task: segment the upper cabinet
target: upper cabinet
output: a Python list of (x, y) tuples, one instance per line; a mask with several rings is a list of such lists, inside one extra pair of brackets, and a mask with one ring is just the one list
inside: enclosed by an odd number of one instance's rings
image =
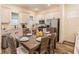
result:
[(4, 7), (2, 7), (2, 11), (1, 15), (2, 13), (1, 19), (1, 23), (9, 23), (10, 21), (10, 8)]
[(29, 15), (26, 13), (21, 13), (21, 16), (20, 23), (27, 23), (28, 17)]

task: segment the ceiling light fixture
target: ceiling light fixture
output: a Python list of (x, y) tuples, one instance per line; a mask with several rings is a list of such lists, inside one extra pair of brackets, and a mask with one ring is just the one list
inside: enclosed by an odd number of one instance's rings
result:
[(40, 9), (36, 8), (33, 10), (37, 11)]
[(49, 7), (51, 4), (48, 4)]

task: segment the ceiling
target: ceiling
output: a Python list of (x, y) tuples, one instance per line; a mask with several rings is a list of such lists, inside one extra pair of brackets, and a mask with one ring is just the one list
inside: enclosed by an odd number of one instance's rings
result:
[(45, 10), (50, 8), (53, 7), (60, 6), (57, 4), (16, 4), (16, 6), (22, 7), (32, 11), (37, 12)]

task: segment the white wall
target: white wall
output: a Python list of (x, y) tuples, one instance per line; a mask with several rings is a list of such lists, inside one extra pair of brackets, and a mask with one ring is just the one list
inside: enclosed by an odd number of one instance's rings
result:
[[(63, 15), (63, 19), (62, 19), (61, 23), (60, 27), (61, 25), (60, 30), (60, 36), (61, 34), (60, 42), (65, 41), (75, 42), (75, 35), (78, 31), (79, 33), (79, 7), (78, 9), (79, 5), (79, 4), (77, 5), (76, 3), (75, 5), (73, 4), (74, 5), (70, 4), (72, 5), (66, 4), (68, 5), (64, 5), (64, 12), (62, 13)], [(63, 14), (63, 13), (64, 13), (65, 14)]]
[(65, 40), (73, 42), (75, 41), (75, 35), (78, 31), (79, 33), (79, 7), (78, 9), (79, 5), (79, 4), (74, 4), (76, 5), (65, 5), (65, 15), (64, 20), (65, 18), (65, 25), (64, 23), (65, 29), (65, 34), (64, 32), (65, 36)]

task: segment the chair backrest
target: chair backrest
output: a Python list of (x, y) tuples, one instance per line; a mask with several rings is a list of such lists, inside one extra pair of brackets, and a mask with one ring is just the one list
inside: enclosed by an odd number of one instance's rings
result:
[(54, 33), (54, 28), (52, 26), (50, 29), (50, 33)]
[(50, 49), (54, 49), (56, 46), (56, 34), (54, 33), (53, 32), (49, 38), (50, 40), (49, 41)]
[(30, 28), (23, 28), (23, 35), (27, 35), (25, 34), (32, 32), (28, 29)]
[(40, 53), (47, 51), (49, 40), (49, 38), (47, 37), (43, 37), (41, 40), (40, 49)]
[(2, 40), (1, 44), (1, 48), (4, 49), (8, 48), (7, 38), (6, 35), (2, 35), (2, 39), (1, 42)]
[(7, 36), (8, 46), (10, 50), (11, 55), (12, 54), (16, 54), (16, 42), (14, 38), (10, 35), (11, 36)]

